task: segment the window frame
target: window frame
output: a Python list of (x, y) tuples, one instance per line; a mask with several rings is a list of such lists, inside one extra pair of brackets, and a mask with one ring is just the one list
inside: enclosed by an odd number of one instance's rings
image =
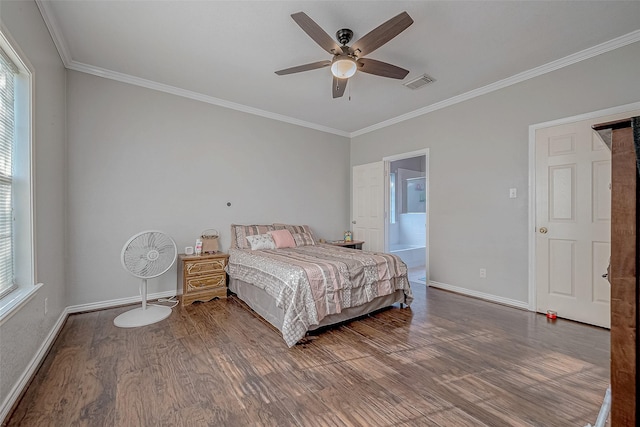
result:
[(15, 118), (12, 184), (13, 234), (14, 243), (13, 247), (14, 285), (12, 290), (0, 298), (0, 325), (13, 315), (17, 310), (29, 301), (42, 286), (36, 279), (35, 263), (34, 190), (33, 129), (34, 83), (34, 70), (17, 44), (12, 38), (5, 26), (0, 23), (0, 47), (18, 69), (14, 82), (14, 95), (15, 99), (14, 110)]

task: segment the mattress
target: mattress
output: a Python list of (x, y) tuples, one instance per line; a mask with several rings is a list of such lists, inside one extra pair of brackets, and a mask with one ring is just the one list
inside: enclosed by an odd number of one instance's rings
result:
[(407, 268), (400, 258), (392, 254), (376, 253), (320, 244), (301, 247), (253, 251), (246, 249), (231, 249), (227, 270), (230, 277), (230, 288), (253, 309), (281, 331), (287, 345), (292, 346), (311, 329), (357, 317), (398, 302), (409, 305), (413, 299), (407, 276)]
[[(284, 311), (276, 305), (275, 299), (271, 298), (264, 290), (251, 284), (238, 279), (229, 279), (229, 290), (244, 302), (254, 311), (276, 328), (281, 331), (283, 326), (284, 318)], [(397, 303), (403, 305), (405, 300), (404, 292), (397, 289), (394, 293), (379, 297), (368, 303), (358, 306), (345, 309), (340, 313), (326, 316), (317, 325), (309, 325), (308, 332), (324, 327), (333, 325), (364, 316), (378, 310), (389, 307)]]

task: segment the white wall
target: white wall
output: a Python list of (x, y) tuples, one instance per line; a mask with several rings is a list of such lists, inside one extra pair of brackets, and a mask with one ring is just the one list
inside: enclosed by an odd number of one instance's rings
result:
[[(36, 5), (33, 1), (9, 2), (3, 0), (0, 4), (0, 20), (34, 69), (34, 142), (33, 147), (35, 202), (36, 280), (45, 284), (31, 301), (0, 326), (0, 405), (6, 400), (53, 328), (67, 304), (65, 297), (65, 160), (65, 70)], [(44, 316), (44, 298), (48, 298), (48, 314)]]
[[(247, 224), (282, 222), (309, 225), (320, 238), (338, 239), (349, 222), (349, 139), (340, 137), (78, 72), (68, 71), (68, 98), (69, 286), (69, 305), (77, 305), (138, 295), (138, 280), (124, 272), (119, 259), (122, 246), (132, 234), (148, 229), (160, 229), (173, 236), (182, 252), (205, 229), (213, 227), (221, 233), (221, 249), (226, 250), (230, 244), (229, 229), (230, 223)], [(176, 288), (176, 266), (160, 278), (149, 281), (149, 292), (169, 291)]]
[[(498, 91), (379, 130), (353, 138), (351, 145), (351, 165), (358, 165), (378, 161), (384, 157), (426, 148), (430, 148), (430, 280), (520, 302), (527, 302), (528, 270), (528, 125), (639, 101), (640, 42), (616, 50)], [(515, 199), (508, 199), (509, 187), (517, 187), (519, 197)], [(487, 268), (487, 279), (479, 279), (479, 268)]]

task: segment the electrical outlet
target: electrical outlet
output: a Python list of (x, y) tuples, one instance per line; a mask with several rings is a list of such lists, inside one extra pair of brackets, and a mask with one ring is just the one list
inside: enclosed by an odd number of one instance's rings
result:
[(509, 197), (512, 198), (517, 198), (517, 188), (510, 188), (509, 191)]
[(481, 278), (485, 278), (487, 277), (487, 273), (485, 268), (481, 268), (479, 273), (480, 277)]
[(44, 301), (44, 314), (46, 315), (48, 311), (48, 298), (45, 298)]

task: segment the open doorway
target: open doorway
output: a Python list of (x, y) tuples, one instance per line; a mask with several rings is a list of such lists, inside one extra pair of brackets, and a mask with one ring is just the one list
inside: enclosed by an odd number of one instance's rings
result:
[(427, 216), (428, 208), (428, 150), (409, 153), (384, 159), (387, 173), (387, 211), (385, 228), (386, 236), (386, 251), (400, 257), (407, 265), (409, 272), (409, 281), (428, 285), (428, 220)]

